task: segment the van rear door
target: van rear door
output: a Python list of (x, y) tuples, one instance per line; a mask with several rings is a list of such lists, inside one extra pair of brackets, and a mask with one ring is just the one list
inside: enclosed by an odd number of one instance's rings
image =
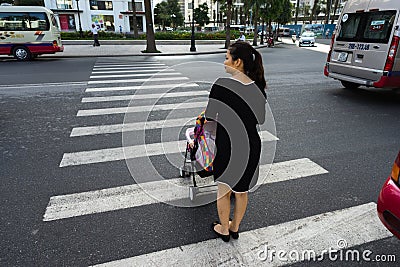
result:
[(331, 66), (333, 72), (341, 73), (347, 75), (373, 81), (379, 80), (383, 74), (383, 70), (385, 65), (390, 44), (394, 29), (394, 24), (397, 20), (398, 14), (397, 10), (384, 10), (374, 9), (367, 12), (361, 10), (354, 13), (346, 13), (342, 15), (340, 23), (340, 31), (337, 36), (332, 55), (332, 62), (336, 63)]

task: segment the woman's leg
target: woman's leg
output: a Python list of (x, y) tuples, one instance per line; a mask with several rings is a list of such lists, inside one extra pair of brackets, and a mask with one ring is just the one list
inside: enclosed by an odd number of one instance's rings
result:
[(234, 215), (233, 219), (229, 227), (230, 230), (234, 232), (238, 232), (239, 226), (243, 218), (246, 211), (248, 200), (248, 194), (247, 192), (245, 193), (235, 193)]
[(218, 183), (217, 200), (217, 208), (220, 221), (221, 224), (216, 225), (214, 228), (217, 232), (224, 235), (228, 235), (229, 233), (229, 226), (230, 204), (230, 196), (232, 191), (227, 185), (220, 183)]

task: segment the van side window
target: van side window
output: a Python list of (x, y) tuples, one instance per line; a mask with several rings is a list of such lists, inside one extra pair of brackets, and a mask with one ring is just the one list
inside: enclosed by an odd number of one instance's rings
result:
[(341, 29), (339, 34), (337, 38), (338, 41), (359, 42), (374, 43), (387, 43), (390, 37), (392, 30), (394, 21), (396, 14), (396, 10), (392, 10), (388, 11), (367, 12), (363, 13), (348, 13), (345, 21), (341, 20)]

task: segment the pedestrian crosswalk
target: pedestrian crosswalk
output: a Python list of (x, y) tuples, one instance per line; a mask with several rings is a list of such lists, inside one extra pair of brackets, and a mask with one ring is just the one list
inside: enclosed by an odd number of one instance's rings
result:
[[(206, 105), (207, 89), (164, 64), (157, 61), (137, 61), (133, 62), (105, 59), (95, 64), (86, 89), (81, 101), (85, 107), (77, 111), (76, 118), (85, 124), (73, 127), (70, 136), (73, 141), (82, 138), (93, 138), (110, 134), (122, 134), (127, 132), (143, 134), (143, 130), (160, 130), (187, 127), (194, 124), (194, 118)], [(336, 240), (345, 239), (348, 247), (354, 246), (391, 236), (380, 223), (375, 212), (375, 202), (365, 204), (248, 231), (241, 233), (240, 239), (224, 246), (218, 238), (185, 245), (177, 244), (172, 248), (106, 263), (100, 266), (212, 266), (220, 265), (229, 266), (278, 266), (300, 261), (305, 259), (291, 259), (282, 261), (266, 259), (265, 248), (289, 251), (314, 250), (319, 257)], [(134, 213), (136, 208), (184, 200), (189, 201), (190, 178), (174, 178), (141, 183), (52, 196), (49, 201), (42, 220), (47, 222), (100, 214), (131, 208)], [(90, 166), (101, 163), (112, 163), (129, 159), (134, 161), (140, 158), (168, 154), (179, 154), (185, 151), (186, 140), (171, 140), (166, 142), (163, 138), (162, 142), (106, 147), (88, 150), (65, 152), (60, 161), (59, 167), (63, 169)], [(260, 165), (260, 173), (268, 173), (267, 179), (259, 181), (260, 190), (264, 190), (268, 185), (315, 177), (325, 179), (329, 168), (321, 166), (308, 157)], [(96, 118), (109, 117), (127, 114), (136, 115), (137, 121), (123, 121), (121, 116), (117, 117), (109, 124), (90, 123)], [(140, 114), (168, 112), (176, 110), (175, 116), (150, 119)], [(262, 142), (277, 142), (279, 137), (264, 130), (260, 132)], [(212, 177), (200, 181), (199, 185), (214, 184)], [(140, 101), (157, 100), (157, 104), (149, 105)], [(188, 190), (175, 191), (170, 188), (177, 186)], [(365, 226), (361, 233), (358, 225)]]

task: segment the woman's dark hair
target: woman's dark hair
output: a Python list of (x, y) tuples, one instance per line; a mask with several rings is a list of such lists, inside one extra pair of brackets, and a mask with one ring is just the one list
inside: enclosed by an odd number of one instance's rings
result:
[(241, 41), (237, 41), (231, 45), (228, 49), (229, 50), (233, 60), (242, 59), (244, 68), (244, 73), (251, 79), (252, 79), (259, 88), (265, 94), (266, 85), (266, 81), (264, 75), (264, 71), (261, 54), (250, 45), (249, 43)]

